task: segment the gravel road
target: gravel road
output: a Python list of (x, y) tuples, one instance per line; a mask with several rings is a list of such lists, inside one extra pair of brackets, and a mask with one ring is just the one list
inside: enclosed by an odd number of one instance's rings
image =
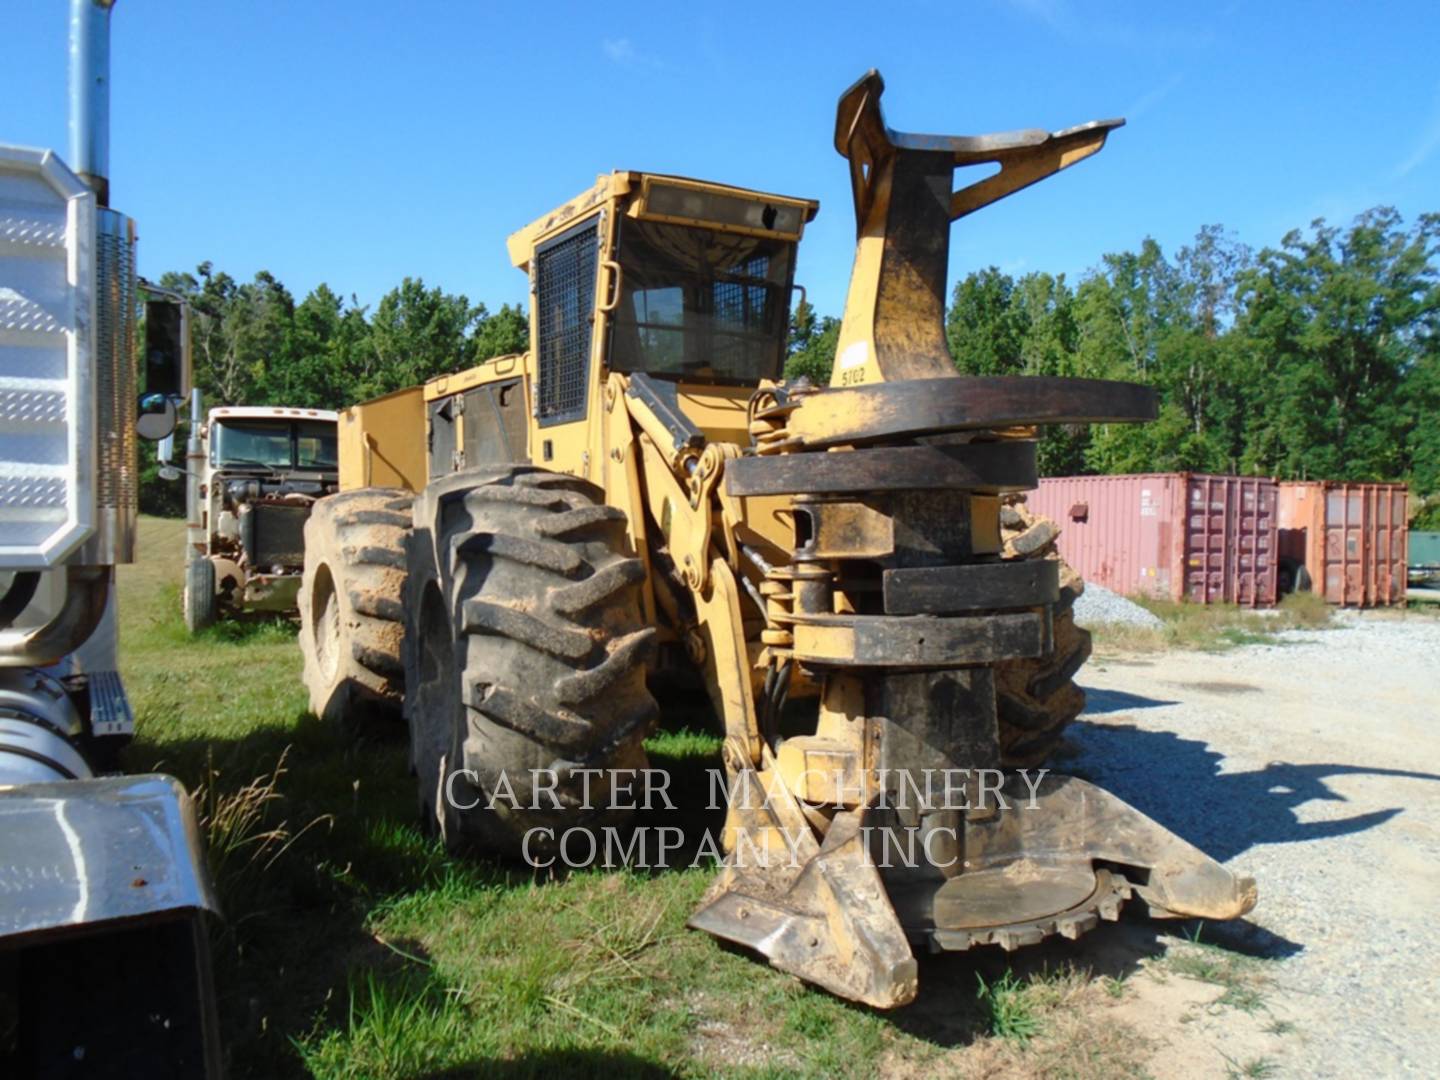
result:
[[(1219, 654), (1185, 653), (1092, 661), (1080, 674), (1090, 702), (1072, 737), (1074, 755), (1061, 766), (1100, 783), (1233, 868), (1256, 877), (1261, 901), (1246, 923), (1214, 930), (1216, 940), (1272, 959), (1262, 1010), (1206, 1009), (1184, 1020), (1149, 1007), (1146, 1027), (1160, 1027), (1155, 1075), (1223, 1075), (1238, 1062), (1263, 1058), (1282, 1076), (1440, 1076), (1440, 704), (1440, 619), (1431, 614), (1341, 613), (1336, 630), (1285, 633), (1275, 645), (1251, 646)], [(1161, 978), (1150, 991), (1139, 977), (1137, 995), (1164, 995)]]

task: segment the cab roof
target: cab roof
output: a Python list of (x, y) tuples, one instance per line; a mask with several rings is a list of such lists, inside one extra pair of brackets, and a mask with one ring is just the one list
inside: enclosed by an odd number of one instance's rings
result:
[(793, 230), (778, 231), (769, 227), (695, 220), (691, 223), (727, 230), (758, 235), (777, 235), (799, 241), (804, 224), (813, 220), (820, 206), (817, 200), (777, 195), (761, 191), (666, 174), (618, 170), (599, 176), (590, 188), (509, 236), (507, 240), (508, 252), (514, 266), (526, 270), (535, 247), (546, 238), (563, 230), (592, 210), (608, 202), (625, 201), (624, 213), (633, 216), (676, 221), (686, 220), (670, 214), (656, 212), (649, 207), (652, 188), (683, 189), (748, 202), (795, 208)]
[(227, 419), (307, 419), (334, 422), (339, 421), (337, 412), (330, 410), (300, 408), (277, 406), (218, 406), (209, 410), (208, 417), (211, 422), (220, 421)]

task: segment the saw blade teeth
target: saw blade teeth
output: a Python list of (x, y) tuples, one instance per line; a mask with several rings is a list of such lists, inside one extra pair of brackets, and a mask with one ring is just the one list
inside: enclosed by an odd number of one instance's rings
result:
[(1121, 876), (1101, 871), (1097, 874), (1097, 889), (1085, 903), (1071, 910), (1029, 922), (989, 928), (974, 928), (931, 932), (930, 943), (932, 951), (965, 951), (977, 945), (996, 945), (1007, 952), (1038, 943), (1051, 935), (1058, 935), (1072, 941), (1098, 926), (1102, 919), (1109, 922), (1118, 921), (1123, 905), (1134, 894), (1130, 883)]

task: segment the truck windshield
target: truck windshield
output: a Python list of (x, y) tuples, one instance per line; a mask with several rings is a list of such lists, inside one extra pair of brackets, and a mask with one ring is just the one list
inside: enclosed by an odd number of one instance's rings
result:
[(211, 461), (213, 466), (260, 466), (278, 469), (334, 470), (337, 466), (336, 425), (321, 421), (303, 421), (227, 420), (215, 423), (211, 443)]
[(612, 322), (608, 365), (616, 370), (730, 383), (753, 383), (780, 375), (788, 326), (788, 294), (793, 265), (794, 242), (763, 237), (742, 236), (708, 229), (627, 218), (622, 221), (619, 242), (622, 292)]
[(336, 424), (320, 421), (302, 421), (295, 424), (296, 454), (296, 466), (302, 469), (335, 470), (338, 466)]

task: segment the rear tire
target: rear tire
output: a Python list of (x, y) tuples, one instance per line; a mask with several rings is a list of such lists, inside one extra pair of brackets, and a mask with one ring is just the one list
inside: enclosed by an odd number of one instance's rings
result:
[(405, 573), (405, 538), (409, 531), (412, 494), (398, 488), (365, 488), (333, 495), (317, 502), (305, 526), (305, 562), (299, 594), (300, 628), (299, 642), (304, 660), (304, 678), (313, 712), (327, 722), (347, 726), (398, 718), (404, 690), (400, 643), (404, 630), (403, 594)]
[(408, 552), (405, 708), (422, 820), (438, 829), (450, 849), (473, 848), (514, 858), (554, 852), (566, 830), (621, 824), (626, 813), (610, 808), (610, 770), (646, 768), (643, 740), (655, 726), (659, 710), (644, 681), (656, 631), (643, 623), (639, 593), (645, 565), (626, 554), (624, 513), (603, 504), (600, 490), (577, 478), (519, 465), (472, 472), (434, 483), (417, 499)]
[(1064, 728), (1085, 709), (1085, 693), (1073, 678), (1091, 654), (1091, 634), (1074, 623), (1073, 604), (1085, 589), (1082, 577), (1060, 558), (1053, 539), (1059, 531), (1048, 519), (1029, 513), (1022, 505), (1005, 506), (1001, 525), (1008, 553), (1024, 551), (1030, 546), (1024, 538), (1050, 536), (1043, 544), (1023, 554), (1023, 558), (1048, 558), (1060, 561), (1060, 597), (1053, 610), (1053, 652), (1042, 658), (1005, 661), (996, 667), (997, 710), (1002, 764), (1008, 768), (1030, 768), (1050, 760), (1061, 741)]
[(197, 555), (191, 557), (187, 563), (182, 598), (185, 625), (190, 634), (197, 634), (215, 623), (217, 607), (215, 565), (207, 558)]

